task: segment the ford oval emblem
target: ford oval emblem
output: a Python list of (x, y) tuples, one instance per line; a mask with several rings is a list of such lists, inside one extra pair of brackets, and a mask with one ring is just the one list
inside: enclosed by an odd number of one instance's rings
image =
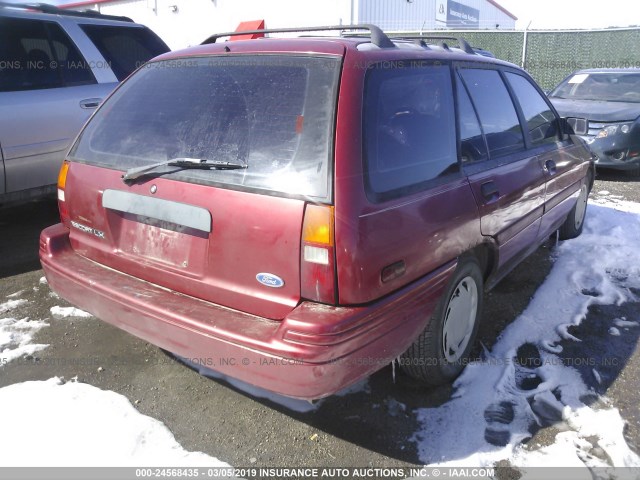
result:
[(266, 286), (273, 288), (280, 288), (284, 286), (284, 280), (277, 276), (269, 273), (260, 273), (256, 275), (257, 281)]

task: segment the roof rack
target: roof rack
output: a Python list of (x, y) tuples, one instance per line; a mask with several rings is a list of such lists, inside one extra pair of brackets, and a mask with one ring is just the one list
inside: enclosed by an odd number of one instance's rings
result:
[(375, 25), (369, 24), (359, 24), (357, 25), (337, 25), (331, 26), (309, 27), (271, 29), (242, 31), (221, 33), (210, 36), (206, 40), (202, 42), (202, 45), (214, 43), (220, 38), (223, 37), (253, 34), (286, 33), (329, 31), (362, 30), (369, 30), (371, 34), (371, 42), (375, 45), (381, 48), (395, 48), (394, 44), (384, 32), (380, 28)]
[(467, 41), (460, 37), (447, 36), (421, 35), (404, 35), (400, 36), (395, 36), (391, 37), (392, 39), (413, 40), (417, 40), (421, 42), (421, 45), (426, 46), (424, 40), (442, 40), (439, 45), (446, 50), (450, 50), (449, 45), (443, 41), (446, 40), (453, 40), (457, 41), (463, 51), (466, 53), (474, 55), (477, 54), (471, 46)]
[(134, 22), (131, 18), (123, 16), (105, 15), (97, 11), (88, 9), (82, 11), (62, 9), (50, 4), (36, 2), (30, 3), (12, 3), (0, 1), (0, 7), (24, 10), (35, 11), (43, 13), (78, 17), (95, 18), (120, 21)]

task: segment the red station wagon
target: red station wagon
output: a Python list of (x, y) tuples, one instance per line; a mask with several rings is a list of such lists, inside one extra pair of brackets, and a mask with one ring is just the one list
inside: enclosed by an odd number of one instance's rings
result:
[[(342, 30), (342, 36), (256, 39), (216, 43), (226, 33), (209, 38), (203, 45), (157, 57), (126, 80), (94, 114), (71, 149), (59, 175), (58, 192), (61, 222), (41, 232), (40, 256), (49, 285), (59, 295), (97, 317), (181, 357), (207, 361), (218, 372), (290, 397), (318, 399), (348, 386), (399, 358), (406, 373), (432, 386), (455, 379), (468, 359), (481, 316), (483, 291), (491, 287), (558, 229), (563, 239), (579, 236), (594, 175), (591, 154), (572, 130), (582, 119), (561, 119), (529, 74), (512, 64), (478, 55), (463, 39), (456, 48), (419, 39), (390, 38), (373, 25), (295, 30)], [(344, 34), (364, 27), (371, 36)]]

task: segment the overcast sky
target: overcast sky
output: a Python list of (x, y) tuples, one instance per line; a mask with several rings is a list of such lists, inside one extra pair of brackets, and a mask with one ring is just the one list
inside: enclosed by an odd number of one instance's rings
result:
[[(640, 25), (640, 2), (636, 0), (496, 0), (504, 7), (517, 17), (516, 28), (523, 29), (531, 22), (530, 29), (591, 28), (602, 28), (612, 26), (623, 27), (631, 25)], [(56, 4), (67, 3), (73, 0), (44, 0), (48, 3)], [(20, 0), (9, 0), (14, 2)], [(250, 17), (250, 12), (246, 13)]]

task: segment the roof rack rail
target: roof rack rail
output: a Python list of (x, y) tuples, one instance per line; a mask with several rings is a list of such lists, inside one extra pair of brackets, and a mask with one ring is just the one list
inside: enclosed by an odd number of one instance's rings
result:
[(82, 11), (62, 9), (53, 5), (39, 2), (15, 3), (0, 1), (0, 7), (3, 7), (15, 9), (35, 11), (42, 13), (61, 15), (78, 17), (95, 18), (99, 18), (109, 20), (124, 21), (133, 23), (134, 22), (131, 18), (123, 16), (108, 15), (102, 14), (94, 10), (87, 9)]
[(361, 30), (369, 30), (371, 34), (371, 42), (375, 45), (381, 48), (395, 48), (394, 44), (384, 32), (380, 28), (375, 25), (369, 24), (359, 24), (357, 25), (340, 25), (312, 27), (287, 28), (254, 30), (230, 32), (216, 34), (209, 37), (201, 43), (202, 45), (214, 43), (221, 37), (234, 36), (251, 34), (288, 33), (307, 32), (330, 31)]
[(399, 36), (392, 36), (391, 39), (412, 40), (425, 40), (430, 39), (437, 40), (441, 40), (440, 44), (445, 50), (449, 50), (449, 45), (443, 41), (446, 40), (453, 40), (457, 41), (463, 51), (466, 53), (475, 55), (476, 53), (472, 46), (462, 37), (445, 36), (431, 35), (403, 35)]

